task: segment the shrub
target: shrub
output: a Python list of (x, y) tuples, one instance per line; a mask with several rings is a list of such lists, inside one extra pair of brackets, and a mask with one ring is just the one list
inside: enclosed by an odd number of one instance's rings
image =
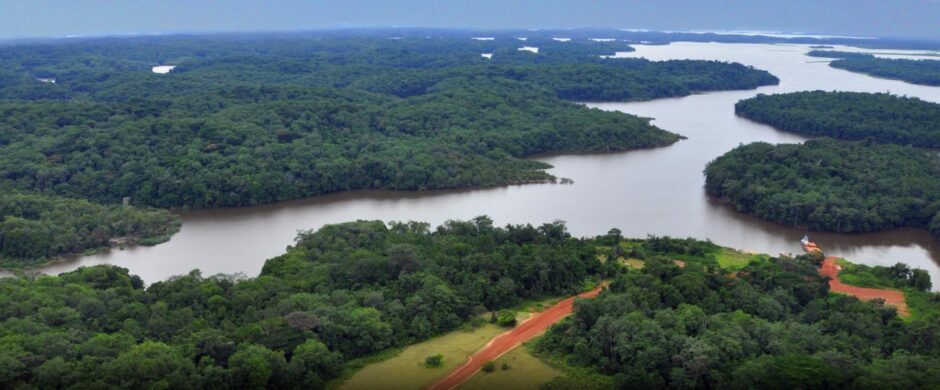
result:
[(430, 355), (426, 357), (425, 362), (425, 366), (429, 368), (434, 368), (439, 367), (442, 365), (443, 355), (441, 354), (437, 354), (435, 355)]
[(485, 363), (484, 363), (482, 367), (482, 371), (488, 373), (489, 373), (494, 371), (496, 367), (494, 362), (493, 361), (489, 361)]
[(516, 325), (516, 313), (510, 310), (504, 310), (499, 311), (496, 322), (499, 326), (510, 327)]

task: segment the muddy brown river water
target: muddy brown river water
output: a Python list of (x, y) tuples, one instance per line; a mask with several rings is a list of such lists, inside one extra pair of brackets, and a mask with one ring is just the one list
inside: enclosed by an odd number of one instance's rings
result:
[(781, 79), (781, 84), (752, 90), (708, 93), (684, 97), (632, 103), (587, 103), (588, 107), (621, 111), (655, 119), (653, 124), (689, 138), (666, 148), (608, 154), (554, 156), (538, 158), (555, 166), (550, 173), (575, 180), (573, 185), (539, 184), (470, 190), (414, 193), (381, 191), (362, 191), (329, 195), (258, 207), (183, 212), (183, 229), (168, 242), (154, 247), (138, 247), (81, 257), (42, 268), (43, 273), (60, 273), (85, 265), (105, 263), (126, 267), (149, 283), (198, 268), (206, 275), (229, 272), (257, 276), (266, 259), (282, 253), (300, 230), (315, 229), (325, 224), (361, 219), (426, 221), (436, 225), (450, 219), (465, 219), (487, 214), (498, 223), (542, 223), (563, 219), (574, 236), (600, 235), (615, 226), (627, 236), (643, 237), (649, 234), (709, 239), (721, 245), (772, 254), (800, 251), (798, 239), (807, 233), (831, 255), (842, 256), (859, 263), (889, 265), (901, 261), (929, 270), (935, 285), (940, 285), (940, 245), (925, 231), (906, 229), (870, 234), (829, 234), (785, 227), (744, 215), (704, 195), (702, 171), (706, 163), (740, 144), (758, 141), (777, 143), (799, 143), (805, 139), (734, 116), (734, 102), (754, 95), (818, 89), (894, 93), (940, 103), (940, 88), (914, 85), (830, 68), (818, 58), (805, 57), (806, 45), (678, 43), (660, 46), (636, 46), (638, 51), (619, 55), (657, 60), (686, 58), (734, 61), (768, 70)]

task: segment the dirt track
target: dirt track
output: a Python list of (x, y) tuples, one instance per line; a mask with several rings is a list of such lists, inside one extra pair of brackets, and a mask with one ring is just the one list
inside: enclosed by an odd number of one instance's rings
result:
[(840, 267), (835, 263), (836, 257), (827, 257), (824, 261), (819, 271), (822, 274), (830, 278), (829, 285), (831, 291), (836, 292), (843, 293), (857, 297), (862, 300), (883, 299), (885, 303), (896, 307), (898, 312), (902, 316), (909, 316), (910, 314), (903, 294), (901, 291), (890, 289), (879, 289), (858, 287), (844, 284), (840, 281), (838, 275), (840, 271)]
[[(559, 321), (572, 312), (573, 308), (574, 297), (569, 297), (544, 311), (534, 315), (511, 330), (496, 337), (480, 350), (473, 354), (464, 365), (459, 367), (447, 376), (430, 386), (429, 390), (449, 390), (455, 388), (467, 380), (480, 370), (485, 362), (493, 360), (516, 347), (522, 343), (532, 339), (539, 335), (552, 325)], [(594, 290), (580, 294), (575, 297), (587, 298), (597, 296), (603, 287), (599, 287)]]

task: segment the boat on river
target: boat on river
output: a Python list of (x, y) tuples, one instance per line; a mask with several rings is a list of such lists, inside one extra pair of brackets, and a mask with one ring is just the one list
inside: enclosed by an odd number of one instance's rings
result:
[(821, 253), (822, 251), (816, 243), (811, 241), (808, 236), (804, 235), (804, 236), (800, 241), (802, 249), (808, 254), (820, 252)]

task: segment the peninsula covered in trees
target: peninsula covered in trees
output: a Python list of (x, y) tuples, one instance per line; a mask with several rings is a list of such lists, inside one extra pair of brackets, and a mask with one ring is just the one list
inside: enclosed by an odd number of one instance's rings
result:
[(0, 265), (17, 267), (36, 263), (60, 256), (106, 247), (112, 245), (141, 244), (152, 245), (165, 241), (179, 229), (179, 217), (165, 210), (116, 205), (101, 205), (84, 200), (45, 195), (23, 193), (14, 190), (0, 192), (0, 261)]
[[(18, 191), (19, 196), (53, 196), (93, 201), (106, 210), (127, 197), (135, 207), (196, 208), (253, 205), (353, 189), (419, 190), (508, 184), (550, 180), (546, 164), (525, 158), (539, 153), (622, 150), (670, 145), (681, 138), (632, 115), (589, 109), (569, 100), (637, 100), (686, 95), (698, 91), (751, 88), (779, 82), (768, 72), (737, 64), (708, 61), (656, 61), (601, 57), (633, 49), (623, 41), (597, 42), (585, 39), (565, 43), (537, 35), (524, 42), (511, 37), (483, 40), (450, 31), (394, 37), (368, 32), (353, 32), (78, 39), (16, 43), (0, 46), (0, 185)], [(36, 222), (21, 229), (16, 241), (46, 254), (63, 253), (58, 249), (42, 248), (44, 233), (32, 229), (53, 224), (52, 213), (39, 213)], [(55, 248), (83, 249), (88, 244), (64, 234)], [(176, 66), (167, 74), (156, 74), (150, 70), (155, 65)], [(522, 45), (540, 48), (537, 53), (520, 49)]]
[[(588, 366), (622, 383), (708, 387), (718, 384), (766, 383), (767, 375), (780, 375), (795, 387), (811, 387), (819, 381), (881, 381), (877, 367), (891, 367), (911, 375), (913, 384), (933, 383), (938, 376), (927, 370), (936, 368), (940, 326), (927, 309), (908, 323), (898, 319), (893, 308), (828, 294), (826, 280), (815, 272), (813, 259), (756, 257), (749, 263), (725, 268), (718, 256), (723, 249), (707, 241), (651, 237), (646, 240), (623, 240), (617, 231), (595, 238), (573, 238), (562, 223), (497, 227), (485, 216), (469, 221), (452, 221), (434, 229), (423, 223), (350, 222), (300, 234), (286, 254), (268, 260), (259, 277), (247, 279), (221, 275), (204, 278), (198, 271), (143, 287), (142, 281), (125, 269), (102, 265), (53, 276), (0, 278), (0, 293), (14, 299), (0, 300), (0, 383), (11, 387), (28, 385), (44, 388), (93, 387), (178, 388), (323, 388), (358, 359), (428, 338), (526, 300), (576, 293), (600, 280), (613, 280), (597, 302), (579, 301), (576, 316), (549, 332), (537, 346), (541, 353), (564, 356), (568, 364)], [(791, 376), (795, 366), (837, 376)], [(643, 269), (629, 269), (625, 257)], [(925, 298), (923, 308), (937, 304)], [(673, 259), (682, 259), (683, 269)]]
[(807, 53), (807, 55), (816, 57), (839, 58), (830, 63), (830, 67), (866, 74), (873, 76), (900, 80), (915, 84), (935, 86), (940, 86), (940, 60), (926, 59), (920, 60), (879, 58), (869, 54), (853, 52), (822, 50), (814, 50)]
[(867, 232), (902, 227), (928, 228), (935, 236), (940, 237), (940, 159), (935, 152), (913, 147), (862, 142), (846, 142), (823, 138), (799, 144), (772, 145), (764, 143), (755, 143), (738, 147), (709, 163), (705, 170), (706, 181), (705, 188), (708, 194), (727, 200), (739, 210), (769, 220), (792, 226), (839, 232)]
[(835, 92), (813, 91), (759, 96), (739, 101), (735, 106), (735, 113), (740, 116), (772, 126), (782, 130), (812, 137), (829, 137), (847, 140), (859, 140), (870, 139), (880, 143), (890, 143), (931, 148), (940, 148), (940, 104), (923, 101), (916, 98), (901, 97), (882, 93)]

